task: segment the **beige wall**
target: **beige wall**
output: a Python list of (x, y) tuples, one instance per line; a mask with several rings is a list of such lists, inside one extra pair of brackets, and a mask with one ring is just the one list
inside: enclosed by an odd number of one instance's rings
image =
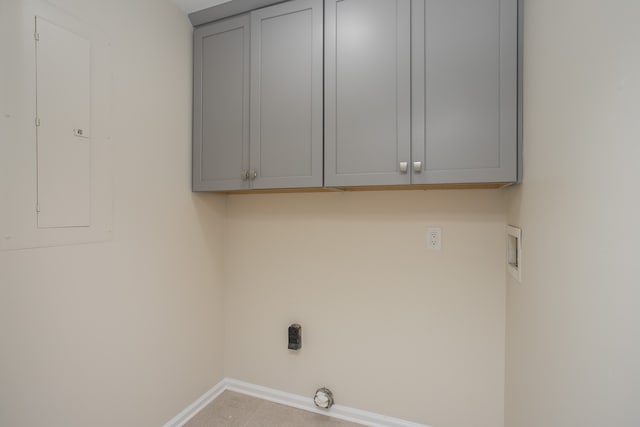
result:
[(506, 427), (541, 427), (596, 426), (634, 427), (640, 425), (640, 264), (638, 260), (640, 201), (638, 186), (640, 182), (640, 25), (640, 3), (635, 0), (598, 1), (568, 0), (526, 0), (525, 13), (524, 119), (525, 175), (524, 184), (510, 191), (509, 222), (523, 227), (523, 284), (508, 284)]
[[(190, 193), (191, 28), (184, 14), (165, 1), (104, 1), (56, 0), (56, 4), (86, 22), (100, 23), (112, 44), (113, 72), (114, 234), (104, 243), (0, 252), (0, 426), (160, 425), (225, 376), (308, 396), (320, 385), (332, 387), (339, 403), (440, 427), (554, 427), (607, 425), (629, 427), (640, 425), (639, 263), (635, 260), (640, 239), (638, 190), (640, 147), (640, 57), (639, 2), (631, 0), (609, 2), (532, 0), (525, 3), (525, 183), (510, 190), (273, 195), (219, 197)], [(504, 386), (505, 342), (504, 233), (506, 221), (524, 228), (523, 284), (507, 283), (506, 392)], [(21, 19), (27, 0), (2, 0), (2, 49), (12, 49), (7, 37), (29, 37), (32, 22)], [(286, 351), (286, 328), (291, 321), (304, 324), (304, 349), (296, 355)], [(444, 227), (444, 251), (438, 254), (425, 250), (426, 228), (434, 224)], [(30, 115), (32, 110), (12, 111), (12, 105), (27, 105), (4, 86), (0, 114)], [(32, 191), (4, 174), (1, 183), (11, 191)], [(20, 62), (3, 61), (2, 70), (20, 74)], [(28, 61), (31, 53), (2, 51), (2, 56)]]
[[(51, 3), (83, 22), (105, 29), (100, 36), (111, 41), (112, 70), (113, 234), (110, 240), (100, 243), (0, 252), (0, 425), (95, 426), (105, 425), (144, 426), (161, 425), (226, 376), (309, 396), (319, 385), (331, 386), (339, 403), (442, 427), (468, 425), (495, 427), (503, 426), (504, 338), (504, 253), (505, 193), (497, 190), (242, 196), (229, 197), (190, 193), (191, 28), (185, 16), (169, 3), (153, 1), (91, 1), (57, 0)], [(2, 1), (2, 57), (11, 80), (2, 80), (2, 114), (25, 122), (23, 133), (12, 120), (2, 121), (3, 150), (13, 144), (33, 145), (32, 124), (31, 42), (32, 15), (42, 4), (35, 0)], [(14, 169), (2, 168), (2, 191), (33, 197), (33, 188), (7, 172), (33, 170), (32, 163)], [(304, 350), (295, 356), (286, 350), (286, 326), (296, 320), (304, 326)], [(444, 250), (440, 253), (426, 251), (426, 227), (435, 225), (444, 227)], [(229, 325), (223, 335), (223, 308)], [(14, 38), (25, 47), (17, 51)]]
[[(225, 373), (230, 377), (310, 397), (318, 386), (330, 386), (340, 404), (440, 427), (478, 426), (498, 427), (503, 425), (505, 298), (504, 232), (506, 207), (503, 190), (436, 191), (233, 196), (229, 197), (225, 254)], [(303, 325), (303, 349), (297, 354), (287, 351), (287, 326), (294, 321)], [(443, 252), (429, 252), (426, 248), (426, 233), (428, 226), (443, 226)]]
[[(183, 13), (167, 1), (86, 1), (62, 0), (54, 2), (81, 21), (101, 26), (112, 45), (112, 120), (114, 232), (112, 240), (102, 243), (0, 252), (0, 426), (158, 426), (173, 417), (223, 377), (221, 275), (222, 247), (225, 201), (222, 197), (191, 194), (190, 187), (191, 91), (191, 26)], [(25, 0), (2, 0), (0, 18), (3, 39), (2, 68), (22, 80), (2, 81), (2, 128), (13, 124), (5, 114), (17, 120), (27, 117), (32, 124), (33, 106), (16, 94), (24, 87), (28, 98), (32, 75), (19, 67), (32, 60), (33, 51), (15, 51), (22, 41), (33, 36), (33, 17), (26, 19), (27, 9), (38, 3)], [(32, 188), (15, 177), (2, 174), (1, 179), (10, 192), (32, 193)], [(25, 128), (19, 141), (3, 139), (2, 144), (32, 144), (31, 128)], [(11, 208), (0, 203), (3, 212)]]

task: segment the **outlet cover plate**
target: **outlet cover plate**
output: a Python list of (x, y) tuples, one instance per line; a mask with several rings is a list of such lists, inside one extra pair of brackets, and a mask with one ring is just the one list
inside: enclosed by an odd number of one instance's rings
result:
[(427, 248), (432, 251), (442, 251), (442, 227), (429, 227), (427, 233)]

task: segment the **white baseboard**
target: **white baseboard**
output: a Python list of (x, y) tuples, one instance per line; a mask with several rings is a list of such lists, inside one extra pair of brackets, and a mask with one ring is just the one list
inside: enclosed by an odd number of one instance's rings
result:
[(164, 425), (164, 427), (181, 427), (185, 424), (201, 410), (214, 400), (227, 389), (224, 379), (200, 397), (194, 402), (173, 418)]
[(311, 397), (305, 397), (233, 379), (227, 378), (219, 383), (174, 418), (164, 425), (164, 427), (181, 427), (203, 408), (226, 390), (232, 391), (311, 412), (329, 416), (335, 418), (360, 424), (371, 427), (428, 427), (428, 426), (382, 415), (336, 404), (326, 411), (315, 406)]

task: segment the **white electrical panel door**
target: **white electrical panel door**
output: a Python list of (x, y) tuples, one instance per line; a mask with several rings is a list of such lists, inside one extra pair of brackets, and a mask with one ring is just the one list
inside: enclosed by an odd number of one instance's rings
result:
[(37, 180), (37, 206), (38, 228), (79, 227), (91, 226), (91, 43), (88, 39), (38, 17), (36, 21), (36, 74)]

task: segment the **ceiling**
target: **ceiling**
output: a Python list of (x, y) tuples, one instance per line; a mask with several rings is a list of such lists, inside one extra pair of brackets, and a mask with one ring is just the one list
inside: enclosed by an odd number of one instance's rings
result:
[(173, 0), (179, 7), (187, 13), (189, 13), (207, 8), (216, 5), (229, 1), (231, 0)]

